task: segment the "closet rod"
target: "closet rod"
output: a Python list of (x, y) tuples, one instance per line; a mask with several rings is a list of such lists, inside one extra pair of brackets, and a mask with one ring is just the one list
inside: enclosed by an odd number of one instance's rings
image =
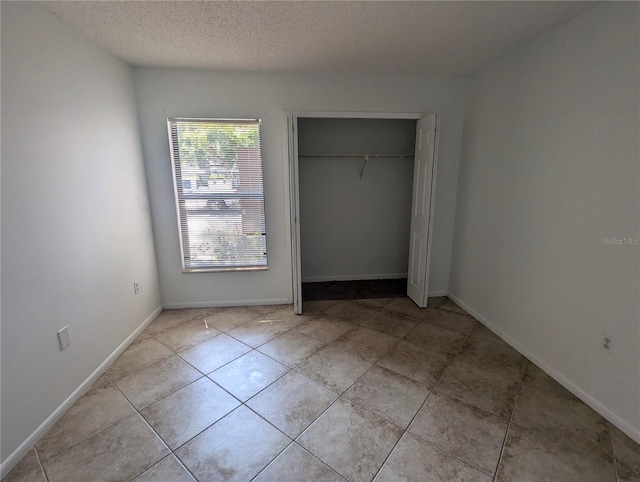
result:
[(299, 158), (304, 159), (413, 159), (414, 155), (373, 154), (360, 154), (358, 155), (299, 155)]

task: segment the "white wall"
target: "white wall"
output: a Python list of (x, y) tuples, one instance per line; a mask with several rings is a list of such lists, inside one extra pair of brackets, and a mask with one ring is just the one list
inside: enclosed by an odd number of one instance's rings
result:
[[(604, 3), (480, 73), (474, 80), (474, 94), (468, 108), (463, 141), (450, 286), (450, 292), (529, 356), (640, 441), (640, 382), (639, 245), (603, 245), (603, 238), (639, 237), (639, 4), (635, 3)], [(610, 353), (600, 347), (605, 333), (614, 339)]]
[[(1, 389), (2, 457), (3, 461), (43, 423), (160, 304), (158, 282), (145, 178), (130, 68), (87, 40), (40, 6), (26, 3), (2, 2), (2, 45), (1, 56), (2, 80), (2, 152), (2, 296)], [(59, 351), (56, 331), (68, 324), (73, 345), (64, 351)], [(132, 281), (139, 280), (142, 293), (134, 297)]]
[(414, 156), (416, 121), (391, 119), (353, 119), (299, 118), (298, 130), (302, 280), (317, 281), (357, 279), (401, 278), (407, 275), (413, 179), (413, 159), (373, 158), (368, 160), (360, 177), (364, 160), (360, 158), (304, 158), (311, 155), (326, 155), (343, 156), (369, 154)]
[[(467, 81), (400, 76), (289, 74), (241, 72), (223, 72), (173, 69), (135, 68), (134, 75), (148, 178), (163, 303), (173, 306), (185, 306), (272, 301), (291, 301), (290, 241), (286, 234), (289, 220), (286, 202), (288, 182), (285, 178), (282, 111), (333, 111), (436, 112), (441, 114), (440, 152), (434, 224), (434, 236), (430, 288), (443, 292), (447, 290), (459, 150)], [(263, 118), (263, 137), (267, 235), (269, 270), (260, 272), (182, 274), (168, 146), (166, 120), (168, 116), (201, 116)]]

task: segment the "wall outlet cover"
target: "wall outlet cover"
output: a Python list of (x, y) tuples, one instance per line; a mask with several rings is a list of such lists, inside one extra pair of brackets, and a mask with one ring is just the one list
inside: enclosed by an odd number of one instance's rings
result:
[(71, 342), (68, 326), (65, 326), (65, 327), (58, 331), (57, 334), (60, 347), (60, 350), (63, 350), (70, 346)]

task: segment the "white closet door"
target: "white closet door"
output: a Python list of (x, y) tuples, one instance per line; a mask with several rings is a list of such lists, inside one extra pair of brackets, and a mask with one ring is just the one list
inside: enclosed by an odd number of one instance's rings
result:
[(290, 187), (291, 229), (291, 241), (292, 277), (293, 301), (294, 314), (302, 314), (302, 297), (300, 243), (300, 233), (299, 188), (298, 159), (297, 124), (297, 117), (288, 114), (287, 120), (288, 156), (289, 163)]
[(431, 209), (431, 198), (434, 160), (435, 142), (436, 114), (431, 114), (418, 120), (417, 124), (414, 169), (414, 179), (411, 220), (410, 245), (407, 290), (407, 295), (420, 307), (426, 307), (428, 298), (428, 276), (429, 232)]

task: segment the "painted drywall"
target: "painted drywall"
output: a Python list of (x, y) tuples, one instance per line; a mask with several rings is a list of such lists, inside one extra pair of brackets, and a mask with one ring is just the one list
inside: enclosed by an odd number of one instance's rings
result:
[(355, 279), (406, 278), (408, 263), (410, 219), (413, 173), (413, 158), (372, 158), (364, 162), (363, 158), (325, 158), (312, 156), (397, 155), (414, 156), (416, 121), (389, 119), (347, 119), (299, 118), (298, 124), (299, 177), (301, 246), (301, 269), (303, 282)]
[[(143, 160), (136, 114), (131, 69), (79, 34), (48, 11), (32, 3), (1, 2), (2, 129), (1, 138), (2, 171), (2, 233), (1, 384), (2, 461), (12, 454), (160, 304), (160, 299)], [(68, 325), (72, 343), (66, 350), (60, 351), (55, 332)], [(140, 282), (140, 295), (134, 296), (133, 280)]]
[[(639, 233), (639, 4), (619, 2), (601, 5), (476, 75), (464, 130), (450, 286), (450, 292), (489, 322), (524, 353), (539, 362), (591, 404), (640, 441), (640, 394)], [(612, 337), (613, 346), (608, 352), (601, 348), (604, 336)]]
[[(402, 112), (437, 112), (441, 117), (438, 182), (435, 204), (434, 231), (430, 290), (447, 290), (460, 142), (467, 81), (421, 77), (329, 74), (322, 75), (273, 73), (235, 72), (150, 68), (135, 68), (134, 76), (148, 178), (161, 288), (163, 302), (169, 306), (186, 306), (285, 301), (292, 301), (292, 283), (288, 229), (288, 181), (285, 177), (283, 111)], [(263, 138), (267, 244), (269, 269), (262, 272), (182, 273), (167, 135), (166, 120), (167, 116), (262, 118), (263, 122)]]

